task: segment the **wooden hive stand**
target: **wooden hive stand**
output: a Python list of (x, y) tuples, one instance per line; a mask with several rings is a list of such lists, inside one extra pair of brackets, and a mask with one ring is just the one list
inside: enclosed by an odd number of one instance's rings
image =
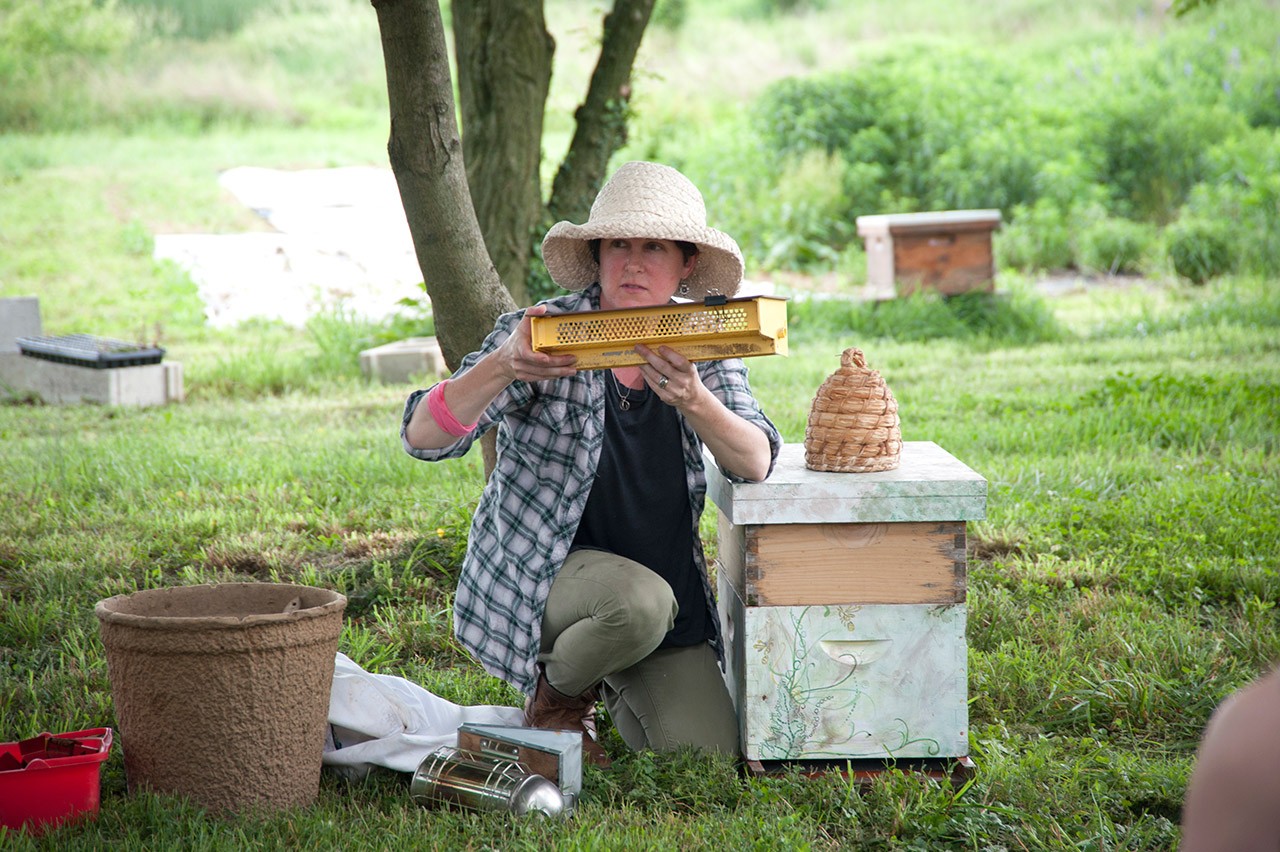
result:
[(940, 777), (955, 776), (957, 766), (969, 768), (966, 621), (966, 522), (985, 517), (986, 480), (933, 442), (905, 442), (897, 469), (871, 473), (818, 472), (805, 468), (802, 444), (785, 444), (772, 476), (763, 483), (735, 483), (722, 476), (708, 452), (708, 495), (717, 507), (719, 528), (718, 597), (727, 658), (726, 678), (738, 712), (743, 755), (753, 772), (797, 762), (811, 767), (838, 763), (837, 770), (853, 774), (887, 766), (922, 769)]

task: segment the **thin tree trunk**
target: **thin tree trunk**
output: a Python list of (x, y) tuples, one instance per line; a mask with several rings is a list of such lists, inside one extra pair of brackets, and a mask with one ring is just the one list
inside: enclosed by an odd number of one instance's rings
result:
[(481, 231), (498, 275), (518, 305), (529, 304), (526, 281), (533, 232), (540, 221), (543, 208), (540, 175), (543, 117), (550, 84), (555, 43), (546, 29), (542, 0), (466, 0), (452, 4), (466, 172)]
[[(452, 371), (466, 354), (478, 348), (500, 314), (515, 308), (487, 253), (470, 196), (452, 93), (452, 84), (439, 5), (435, 0), (372, 0), (378, 18), (387, 77), (391, 127), (387, 151), (433, 310), (436, 332), (446, 362)], [(486, 474), (493, 469), (494, 457), (492, 432), (483, 445)]]
[(388, 153), (433, 311), (437, 335), (446, 363), (454, 370), (465, 354), (478, 348), (499, 314), (515, 307), (490, 261), (470, 196), (452, 94), (452, 84), (439, 5), (433, 0), (372, 0), (378, 17), (386, 69), (391, 123)]
[(584, 102), (575, 112), (575, 133), (568, 152), (556, 175), (548, 208), (552, 220), (585, 221), (595, 196), (604, 180), (610, 157), (627, 141), (626, 126), (631, 90), (631, 71), (654, 5), (654, 0), (616, 0), (613, 9), (604, 19), (601, 53)]

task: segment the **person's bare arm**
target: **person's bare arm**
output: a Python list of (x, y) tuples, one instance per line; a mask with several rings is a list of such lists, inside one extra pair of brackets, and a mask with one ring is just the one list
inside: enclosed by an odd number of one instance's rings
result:
[(1235, 852), (1274, 852), (1280, 848), (1280, 667), (1227, 698), (1213, 714), (1206, 728), (1185, 798), (1182, 816), (1181, 852), (1215, 852), (1220, 849)]
[[(446, 405), (460, 423), (467, 424), (474, 423), (498, 394), (512, 382), (517, 380), (531, 382), (571, 375), (574, 371), (575, 355), (554, 356), (533, 351), (531, 344), (529, 316), (545, 314), (547, 307), (539, 305), (528, 309), (511, 335), (496, 349), (484, 357), (471, 368), (450, 380), (443, 390)], [(425, 400), (416, 407), (405, 430), (405, 437), (409, 445), (417, 449), (439, 449), (457, 441), (457, 437), (444, 430), (433, 418)]]

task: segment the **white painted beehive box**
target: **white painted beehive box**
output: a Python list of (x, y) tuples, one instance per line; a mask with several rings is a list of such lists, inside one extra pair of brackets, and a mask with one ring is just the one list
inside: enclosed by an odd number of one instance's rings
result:
[(708, 452), (708, 494), (719, 514), (718, 595), (727, 656), (726, 677), (738, 711), (743, 755), (753, 761), (894, 758), (954, 758), (968, 755), (965, 522), (985, 517), (986, 480), (933, 442), (905, 442), (897, 469), (874, 473), (828, 473), (806, 469), (802, 444), (785, 444), (772, 476), (764, 483), (734, 483), (721, 476)]

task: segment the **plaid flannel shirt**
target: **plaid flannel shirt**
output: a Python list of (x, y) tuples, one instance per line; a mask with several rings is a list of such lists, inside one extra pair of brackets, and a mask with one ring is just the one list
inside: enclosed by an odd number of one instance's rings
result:
[[(582, 371), (568, 377), (535, 383), (513, 382), (498, 395), (479, 418), (475, 431), (440, 449), (422, 450), (411, 447), (404, 437), (406, 425), (428, 390), (415, 391), (407, 400), (401, 430), (402, 446), (415, 458), (428, 461), (460, 457), (488, 430), (497, 427), (497, 462), (476, 507), (454, 603), (454, 625), (457, 638), (489, 672), (531, 695), (536, 685), (541, 622), (551, 583), (567, 555), (592, 486), (603, 442), (607, 386), (605, 371)], [(741, 359), (701, 362), (696, 365), (705, 386), (733, 412), (760, 428), (768, 437), (771, 453), (770, 472), (781, 447), (781, 437), (753, 397)], [(706, 487), (701, 442), (691, 426), (680, 417), (695, 557), (716, 634), (712, 644), (723, 656), (716, 610), (699, 532)], [(480, 349), (465, 357), (456, 375), (461, 375), (502, 344), (523, 318), (523, 310), (501, 315)], [(592, 285), (581, 292), (544, 301), (552, 314), (599, 308), (599, 285)]]

